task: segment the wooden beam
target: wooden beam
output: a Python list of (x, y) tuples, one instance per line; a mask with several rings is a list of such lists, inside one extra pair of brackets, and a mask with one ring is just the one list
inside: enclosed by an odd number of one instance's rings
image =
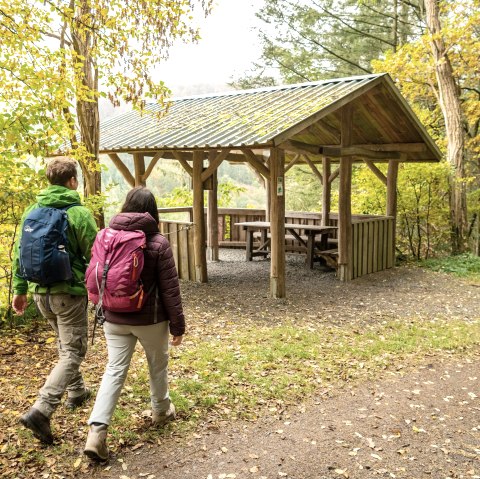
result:
[(328, 179), (328, 182), (331, 183), (338, 177), (340, 172), (340, 168), (338, 168), (333, 172), (331, 173)]
[(314, 145), (294, 140), (287, 140), (278, 146), (279, 149), (290, 151), (301, 154), (310, 154), (319, 155), (320, 145)]
[(282, 298), (286, 296), (285, 279), (285, 213), (284, 168), (285, 155), (283, 151), (272, 147), (270, 155), (270, 183), (271, 205), (270, 217), (271, 245), (271, 261), (270, 290), (271, 296), (275, 298)]
[(378, 168), (374, 163), (368, 160), (364, 160), (364, 161), (373, 173), (386, 185), (387, 185), (387, 179), (385, 176)]
[(194, 236), (195, 277), (196, 282), (207, 283), (206, 249), (205, 251), (204, 197), (203, 182), (201, 177), (203, 169), (203, 151), (195, 151), (193, 159), (193, 218), (195, 227)]
[[(348, 281), (351, 277), (351, 261), (350, 246), (352, 239), (351, 197), (352, 161), (350, 157), (346, 156), (340, 158), (339, 212), (338, 223), (339, 228), (338, 233), (338, 249), (339, 253), (338, 260), (338, 273), (340, 281)], [(351, 144), (351, 140), (353, 131), (353, 124), (352, 106), (350, 104), (344, 106), (341, 111), (341, 149), (347, 148)]]
[(163, 157), (164, 153), (163, 151), (158, 151), (155, 155), (151, 160), (145, 172), (142, 177), (144, 181), (146, 181), (150, 175), (152, 173), (153, 169), (159, 160)]
[(300, 154), (296, 154), (293, 158), (288, 164), (285, 168), (285, 173), (286, 173), (298, 162), (301, 157), (301, 155)]
[(358, 147), (351, 146), (351, 147), (332, 148), (330, 147), (320, 147), (319, 154), (331, 157), (349, 157), (356, 156), (364, 158), (369, 158), (385, 160), (386, 159), (391, 159), (400, 160), (401, 158), (400, 153), (396, 152), (380, 152)]
[[(210, 261), (219, 261), (218, 223), (218, 191), (217, 170), (215, 169), (212, 175), (213, 189), (208, 191), (207, 218), (207, 256)], [(215, 150), (209, 150), (208, 158), (210, 165), (214, 162), (217, 155)]]
[(322, 214), (321, 223), (324, 227), (329, 225), (329, 217), (331, 205), (331, 183), (329, 180), (331, 173), (331, 162), (329, 158), (323, 158), (323, 178), (327, 179), (323, 183), (322, 194)]
[(279, 148), (303, 154), (311, 154), (323, 156), (327, 156), (332, 158), (349, 157), (355, 156), (378, 159), (391, 159), (400, 160), (401, 158), (400, 153), (391, 151), (376, 151), (366, 148), (356, 146), (342, 147), (339, 146), (335, 147), (318, 145), (314, 145), (294, 140), (288, 140), (281, 144)]
[(303, 157), (312, 170), (313, 172), (317, 177), (322, 185), (323, 185), (323, 177), (314, 164), (307, 155), (304, 154)]
[(116, 153), (110, 153), (108, 156), (127, 182), (132, 188), (135, 186), (135, 179), (127, 167)]
[(268, 180), (270, 180), (270, 172), (266, 165), (261, 161), (260, 161), (254, 153), (249, 149), (243, 149), (242, 152), (243, 152), (245, 157), (249, 164), (250, 164), (263, 176)]
[(145, 173), (145, 160), (144, 155), (139, 153), (135, 153), (133, 156), (134, 158), (135, 180), (135, 186), (146, 186), (146, 183), (143, 177)]
[(177, 151), (172, 151), (173, 155), (179, 162), (183, 167), (188, 174), (192, 177), (193, 175), (193, 169), (184, 157), (182, 153)]
[(254, 175), (257, 179), (259, 181), (260, 185), (265, 186), (266, 179), (249, 163), (246, 163), (246, 165), (249, 169)]
[(423, 143), (390, 143), (386, 144), (358, 144), (352, 145), (352, 147), (369, 149), (370, 150), (381, 152), (406, 152), (404, 153), (413, 152), (422, 152), (427, 151), (427, 146)]
[(201, 177), (202, 175), (202, 181), (204, 181), (210, 177), (217, 169), (218, 167), (223, 161), (226, 158), (230, 151), (230, 149), (224, 149), (218, 154), (216, 156), (212, 161), (210, 161), (209, 165), (206, 170), (203, 171)]
[(397, 204), (397, 183), (399, 163), (393, 161), (388, 164), (387, 181), (387, 207), (386, 212), (387, 216), (394, 216), (392, 239), (392, 243), (388, 245), (390, 258), (391, 259), (390, 264), (394, 265), (395, 261), (396, 237), (396, 226)]

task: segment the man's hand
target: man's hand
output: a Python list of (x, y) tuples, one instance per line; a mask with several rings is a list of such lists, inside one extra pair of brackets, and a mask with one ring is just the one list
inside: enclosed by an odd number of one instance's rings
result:
[(27, 307), (27, 295), (25, 294), (21, 294), (19, 295), (14, 295), (13, 298), (12, 303), (12, 307), (16, 314), (19, 315), (23, 315)]
[(172, 346), (179, 346), (182, 342), (183, 338), (183, 334), (182, 336), (173, 336), (171, 343)]

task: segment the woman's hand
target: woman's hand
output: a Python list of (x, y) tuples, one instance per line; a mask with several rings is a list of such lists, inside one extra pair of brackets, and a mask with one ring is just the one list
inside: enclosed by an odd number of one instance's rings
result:
[(182, 342), (183, 338), (183, 334), (182, 336), (173, 336), (172, 340), (171, 341), (171, 345), (174, 346), (179, 346)]

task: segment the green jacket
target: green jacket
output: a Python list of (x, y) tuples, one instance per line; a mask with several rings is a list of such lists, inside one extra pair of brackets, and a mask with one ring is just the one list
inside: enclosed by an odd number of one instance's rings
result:
[[(85, 206), (73, 206), (67, 210), (69, 224), (68, 233), (68, 250), (70, 256), (73, 278), (72, 282), (63, 282), (55, 283), (49, 287), (51, 295), (63, 293), (75, 295), (86, 295), (87, 293), (84, 282), (85, 272), (91, 256), (91, 249), (97, 232), (97, 228), (92, 213)], [(47, 207), (63, 207), (75, 203), (80, 203), (80, 198), (78, 192), (59, 185), (51, 185), (37, 195), (37, 203), (27, 208), (22, 217), (21, 222), (20, 235), (15, 245), (13, 265), (13, 286), (14, 294), (26, 294), (27, 290), (31, 292), (46, 293), (48, 287), (42, 287), (35, 283), (29, 283), (18, 275), (20, 271), (19, 258), (19, 246), (24, 221), (29, 212), (40, 206)]]

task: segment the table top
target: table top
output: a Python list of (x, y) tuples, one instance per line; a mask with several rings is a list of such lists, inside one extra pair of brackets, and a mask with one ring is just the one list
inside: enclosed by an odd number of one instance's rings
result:
[[(286, 229), (295, 229), (309, 231), (315, 231), (320, 232), (333, 231), (339, 228), (336, 226), (309, 225), (299, 224), (294, 224), (286, 223), (285, 226)], [(254, 221), (252, 222), (239, 222), (234, 224), (237, 226), (241, 226), (245, 228), (260, 229), (267, 229), (271, 227), (271, 223), (267, 221)]]

